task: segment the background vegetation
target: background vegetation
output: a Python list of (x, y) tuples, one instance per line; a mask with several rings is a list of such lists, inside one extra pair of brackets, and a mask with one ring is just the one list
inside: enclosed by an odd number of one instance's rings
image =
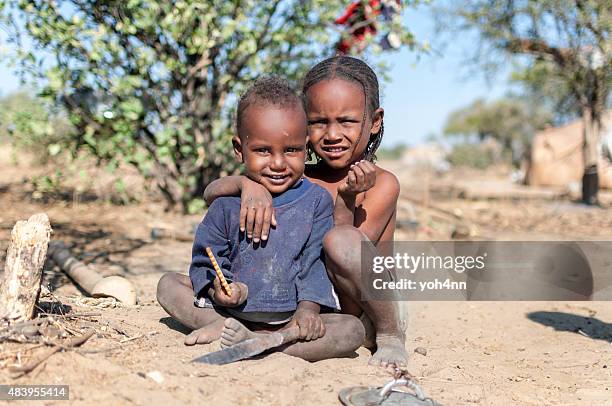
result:
[[(205, 186), (216, 178), (236, 171), (237, 166), (231, 154), (230, 139), (233, 132), (233, 110), (238, 95), (257, 77), (263, 74), (279, 74), (297, 83), (313, 63), (334, 53), (335, 45), (345, 33), (333, 24), (344, 9), (346, 2), (321, 0), (221, 1), (184, 0), (172, 2), (145, 0), (112, 1), (0, 0), (0, 20), (8, 31), (14, 58), (23, 77), (36, 84), (44, 101), (27, 110), (11, 113), (19, 142), (42, 146), (52, 155), (68, 150), (73, 157), (78, 151), (85, 150), (101, 163), (115, 169), (125, 162), (134, 166), (147, 178), (152, 179), (170, 207), (178, 205), (186, 211), (196, 211), (204, 205), (201, 197)], [(389, 21), (377, 21), (379, 32), (394, 32), (402, 43), (414, 47), (414, 39), (402, 26), (400, 16)], [(71, 128), (60, 132), (46, 105), (62, 108)], [(358, 50), (363, 56), (380, 51), (379, 39), (370, 34)], [(10, 104), (22, 95), (4, 101)], [(408, 8), (417, 2), (403, 2)]]

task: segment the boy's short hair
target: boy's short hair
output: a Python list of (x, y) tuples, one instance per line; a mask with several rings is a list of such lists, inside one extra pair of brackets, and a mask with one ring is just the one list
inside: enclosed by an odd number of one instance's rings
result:
[(242, 123), (244, 114), (248, 107), (255, 105), (271, 105), (276, 107), (293, 108), (297, 105), (302, 109), (302, 102), (295, 90), (287, 81), (277, 76), (265, 76), (256, 80), (254, 84), (241, 96), (238, 104), (236, 120), (236, 126), (239, 137), (242, 137)]

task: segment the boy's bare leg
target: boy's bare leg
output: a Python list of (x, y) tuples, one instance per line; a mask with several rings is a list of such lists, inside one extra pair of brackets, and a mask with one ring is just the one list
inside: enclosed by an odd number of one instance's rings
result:
[[(358, 317), (363, 310), (373, 323), (376, 330), (376, 345), (377, 349), (370, 361), (370, 365), (390, 366), (394, 365), (400, 367), (406, 366), (408, 357), (405, 347), (405, 339), (398, 315), (398, 308), (396, 303), (392, 301), (361, 301), (361, 250), (362, 242), (369, 242), (368, 237), (355, 227), (349, 226), (338, 226), (329, 231), (324, 238), (324, 249), (326, 256), (326, 264), (330, 278), (338, 292), (343, 310)], [(366, 255), (377, 256), (376, 248), (372, 243)]]
[(225, 318), (214, 309), (195, 307), (193, 300), (194, 294), (190, 278), (186, 275), (174, 273), (166, 273), (161, 277), (157, 287), (157, 299), (161, 306), (170, 316), (184, 325), (194, 330), (185, 339), (185, 345), (204, 344), (212, 342), (220, 338)]
[[(364, 338), (364, 330), (360, 321), (353, 316), (342, 314), (321, 314), (326, 330), (325, 335), (318, 339), (310, 341), (299, 341), (282, 346), (283, 353), (304, 359), (312, 362), (326, 359), (344, 357), (348, 356), (361, 346)], [(270, 332), (254, 332), (250, 330), (237, 320), (229, 317), (225, 321), (221, 339), (221, 347), (225, 348), (234, 345), (247, 339), (253, 338)]]

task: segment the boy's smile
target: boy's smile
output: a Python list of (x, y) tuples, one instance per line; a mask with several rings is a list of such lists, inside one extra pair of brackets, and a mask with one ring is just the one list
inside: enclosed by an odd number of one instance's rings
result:
[(256, 104), (247, 108), (244, 114), (240, 137), (236, 136), (233, 139), (234, 149), (238, 159), (245, 163), (247, 176), (261, 184), (272, 193), (281, 193), (292, 187), (304, 173), (307, 132), (306, 117), (301, 105), (283, 107), (261, 104)]
[(366, 148), (369, 138), (369, 132), (371, 124), (368, 118), (364, 124), (365, 97), (363, 90), (359, 85), (340, 79), (333, 79), (319, 82), (311, 87), (307, 93), (308, 100), (307, 105), (310, 142), (315, 152), (332, 168), (338, 169), (345, 168), (362, 156)]

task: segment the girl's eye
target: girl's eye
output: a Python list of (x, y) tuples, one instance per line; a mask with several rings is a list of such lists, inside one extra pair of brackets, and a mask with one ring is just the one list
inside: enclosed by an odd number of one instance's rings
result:
[(291, 147), (286, 149), (286, 152), (291, 153), (296, 153), (301, 151), (303, 149), (301, 148), (295, 148)]

